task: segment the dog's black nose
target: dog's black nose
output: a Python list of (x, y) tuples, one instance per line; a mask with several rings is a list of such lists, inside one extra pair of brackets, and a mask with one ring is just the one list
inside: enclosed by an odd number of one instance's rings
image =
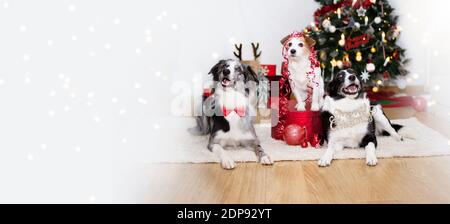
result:
[(290, 50), (291, 54), (295, 54), (296, 52), (296, 50), (294, 49), (292, 49)]
[(348, 79), (351, 81), (355, 81), (356, 80), (356, 76), (355, 75), (351, 75), (351, 77), (350, 75)]
[(223, 72), (224, 75), (229, 75), (231, 73), (229, 69), (225, 69)]

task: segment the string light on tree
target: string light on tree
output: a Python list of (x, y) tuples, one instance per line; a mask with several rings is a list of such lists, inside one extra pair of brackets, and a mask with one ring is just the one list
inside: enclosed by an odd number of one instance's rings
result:
[(383, 65), (385, 68), (391, 60), (391, 57), (387, 57), (385, 60), (385, 61)]
[(357, 52), (356, 55), (355, 59), (357, 59), (355, 60), (359, 62), (362, 61), (362, 53), (361, 52)]
[(342, 33), (341, 38), (338, 43), (338, 44), (343, 47), (344, 45), (345, 47), (345, 35), (343, 34)]

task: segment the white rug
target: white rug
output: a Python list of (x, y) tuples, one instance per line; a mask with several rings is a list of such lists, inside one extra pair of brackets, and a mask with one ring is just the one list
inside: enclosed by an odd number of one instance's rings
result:
[[(450, 151), (449, 140), (439, 133), (421, 123), (415, 118), (410, 119), (393, 121), (393, 123), (401, 124), (415, 131), (418, 138), (414, 140), (410, 139), (406, 139), (402, 142), (398, 142), (389, 137), (378, 137), (379, 144), (376, 155), (380, 158), (405, 157), (416, 157), (433, 156), (450, 155)], [(192, 136), (187, 132), (177, 137), (170, 145), (164, 153), (154, 157), (154, 162), (171, 163), (201, 163), (218, 162), (217, 158), (206, 148), (208, 137), (200, 137)], [(256, 130), (261, 142), (262, 146), (274, 161), (318, 160), (325, 150), (312, 148), (302, 149), (300, 146), (296, 147), (286, 145), (284, 142), (273, 140), (270, 134), (270, 124), (256, 125)], [(235, 161), (244, 162), (252, 162), (256, 161), (256, 157), (253, 151), (246, 149), (229, 150), (231, 156)], [(365, 154), (363, 149), (346, 149), (335, 154), (335, 159), (354, 159), (365, 158)]]

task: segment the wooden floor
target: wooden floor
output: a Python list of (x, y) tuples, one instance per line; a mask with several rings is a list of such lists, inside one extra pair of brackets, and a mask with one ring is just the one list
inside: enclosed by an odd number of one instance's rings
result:
[[(362, 160), (342, 160), (334, 161), (332, 166), (327, 168), (318, 168), (316, 161), (288, 162), (277, 162), (273, 167), (264, 167), (255, 163), (240, 163), (234, 171), (225, 171), (217, 164), (156, 164), (148, 165), (148, 177), (152, 181), (146, 193), (146, 201), (150, 203), (450, 203), (450, 157), (429, 157), (425, 158), (380, 159), (378, 167), (367, 167)], [(417, 114), (413, 111), (408, 109), (395, 109), (386, 111), (389, 117), (394, 119), (415, 116), (424, 123), (450, 138), (450, 132), (449, 123), (445, 124), (428, 114), (424, 113)]]

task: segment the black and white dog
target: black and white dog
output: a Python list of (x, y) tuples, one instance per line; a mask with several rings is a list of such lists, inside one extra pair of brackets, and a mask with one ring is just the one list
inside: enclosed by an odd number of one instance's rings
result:
[(375, 152), (377, 145), (377, 135), (392, 136), (399, 141), (403, 141), (403, 137), (397, 132), (404, 127), (400, 125), (392, 124), (383, 111), (381, 105), (372, 105), (363, 90), (362, 82), (353, 69), (347, 69), (339, 72), (328, 85), (328, 96), (326, 96), (321, 114), (323, 126), (325, 133), (325, 140), (329, 143), (325, 153), (318, 162), (318, 165), (324, 167), (330, 165), (335, 152), (344, 148), (365, 148), (366, 154), (366, 164), (370, 166), (374, 166), (378, 164)]
[(221, 166), (225, 169), (234, 169), (236, 165), (232, 158), (227, 153), (226, 148), (231, 147), (251, 147), (255, 152), (261, 164), (265, 165), (269, 165), (273, 164), (272, 160), (264, 151), (260, 144), (253, 125), (253, 120), (256, 113), (257, 91), (258, 78), (254, 71), (249, 66), (241, 64), (238, 60), (222, 60), (215, 65), (211, 70), (209, 74), (213, 75), (214, 86), (209, 97), (204, 97), (202, 106), (203, 114), (196, 118), (197, 123), (197, 127), (191, 129), (191, 133), (199, 135), (210, 135), (207, 148), (220, 158)]

